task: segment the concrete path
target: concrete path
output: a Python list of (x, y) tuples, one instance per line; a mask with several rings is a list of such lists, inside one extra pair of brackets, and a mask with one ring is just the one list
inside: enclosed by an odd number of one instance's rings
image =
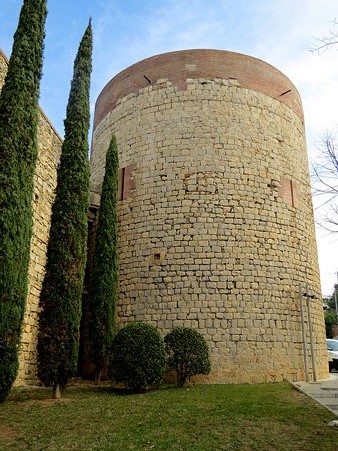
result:
[(329, 379), (322, 380), (315, 382), (294, 382), (293, 384), (295, 388), (302, 392), (311, 397), (316, 401), (324, 406), (337, 416), (338, 416), (338, 372), (332, 372)]

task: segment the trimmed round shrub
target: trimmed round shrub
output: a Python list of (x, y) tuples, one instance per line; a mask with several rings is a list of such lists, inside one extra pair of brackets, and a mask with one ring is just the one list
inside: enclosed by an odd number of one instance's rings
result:
[(202, 335), (194, 329), (186, 327), (180, 327), (172, 330), (164, 339), (165, 345), (165, 349), (168, 355), (168, 367), (176, 372), (176, 382), (178, 387), (182, 387), (185, 383), (187, 379), (194, 375), (201, 374), (208, 374), (211, 368), (210, 364), (208, 347), (206, 341)]
[(137, 391), (147, 387), (147, 386), (159, 384), (162, 380), (164, 375), (166, 361), (165, 356), (164, 342), (156, 328), (149, 324), (136, 322), (126, 324), (116, 335), (112, 344), (112, 357), (110, 369), (110, 376), (117, 382), (124, 383), (127, 388)]

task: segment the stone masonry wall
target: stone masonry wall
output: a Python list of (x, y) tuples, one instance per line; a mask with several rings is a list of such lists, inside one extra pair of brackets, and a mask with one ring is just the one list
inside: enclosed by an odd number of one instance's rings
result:
[[(121, 182), (119, 209), (119, 240), (120, 290), (117, 312), (120, 325), (129, 321), (146, 321), (158, 327), (163, 335), (178, 326), (190, 326), (200, 331), (208, 341), (212, 360), (212, 373), (205, 380), (209, 382), (254, 382), (305, 379), (299, 295), (299, 282), (304, 288), (307, 282), (312, 293), (320, 295), (320, 285), (304, 129), (300, 100), (296, 89), (284, 75), (262, 61), (236, 54), (237, 67), (236, 78), (222, 72), (234, 55), (229, 52), (195, 51), (189, 54), (184, 51), (168, 55), (171, 64), (165, 64), (166, 56), (154, 57), (125, 70), (111, 81), (102, 92), (97, 103), (91, 160), (93, 184), (99, 185), (103, 179), (105, 155), (112, 133), (116, 134), (119, 150)], [(317, 377), (328, 377), (328, 368), (322, 305), (320, 300), (312, 300), (312, 316)], [(278, 77), (278, 92), (293, 93), (287, 103), (272, 95)], [(209, 78), (205, 62), (200, 78), (199, 61), (212, 60)], [(144, 80), (144, 74), (150, 79), (146, 87), (140, 87), (129, 80)], [(246, 81), (251, 73), (256, 75), (249, 88)], [(308, 351), (310, 356), (308, 327), (306, 323)], [(244, 66), (249, 74), (242, 74)], [(259, 77), (264, 73), (264, 84)]]
[(0, 48), (0, 87), (3, 85), (4, 81), (7, 72), (8, 64), (8, 60)]
[[(36, 371), (36, 348), (38, 317), (38, 308), (39, 296), (43, 279), (46, 260), (47, 241), (49, 234), (51, 208), (54, 198), (54, 190), (56, 186), (56, 172), (61, 150), (62, 140), (42, 111), (40, 110), (38, 129), (38, 157), (34, 182), (33, 209), (33, 230), (31, 242), (31, 256), (29, 268), (29, 283), (26, 310), (23, 322), (19, 372), (15, 385), (18, 385), (37, 382)], [(8, 65), (5, 55), (0, 50), (0, 89), (3, 84)]]

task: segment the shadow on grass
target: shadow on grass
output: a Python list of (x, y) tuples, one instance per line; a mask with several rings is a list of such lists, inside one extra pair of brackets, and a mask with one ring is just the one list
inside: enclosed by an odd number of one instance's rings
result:
[(156, 387), (151, 387), (139, 389), (131, 389), (124, 386), (117, 385), (111, 384), (113, 385), (97, 385), (93, 384), (91, 387), (92, 391), (94, 389), (98, 393), (114, 394), (119, 396), (123, 396), (138, 395), (151, 393), (155, 392), (172, 390), (176, 389), (176, 386), (172, 384), (167, 384)]

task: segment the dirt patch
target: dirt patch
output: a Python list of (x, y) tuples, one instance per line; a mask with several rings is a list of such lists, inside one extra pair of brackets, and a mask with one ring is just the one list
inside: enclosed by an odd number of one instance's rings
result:
[(78, 379), (74, 379), (69, 385), (69, 387), (93, 388), (102, 387), (107, 387), (112, 386), (112, 382), (109, 380), (101, 380), (99, 384), (94, 381), (90, 380)]
[(0, 420), (0, 441), (1, 449), (7, 449), (5, 448), (1, 448), (4, 446), (8, 447), (14, 444), (17, 440), (21, 438), (21, 434), (19, 433), (13, 428), (6, 425), (2, 422)]

